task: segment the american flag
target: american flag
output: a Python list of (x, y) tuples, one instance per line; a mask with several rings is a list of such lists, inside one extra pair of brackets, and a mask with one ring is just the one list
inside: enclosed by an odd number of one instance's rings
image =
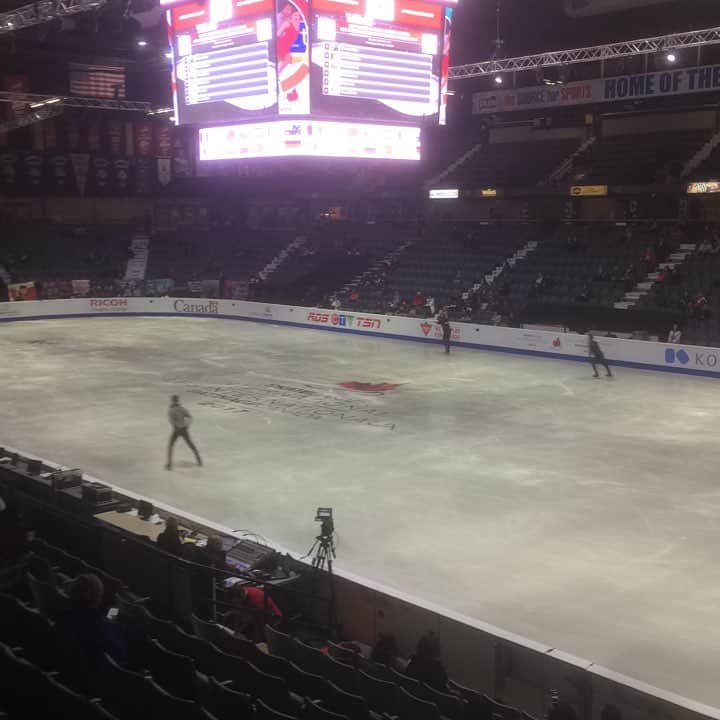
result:
[(91, 97), (124, 99), (126, 95), (125, 80), (125, 69), (121, 67), (94, 65), (89, 65), (70, 63), (70, 81), (69, 86), (70, 94)]

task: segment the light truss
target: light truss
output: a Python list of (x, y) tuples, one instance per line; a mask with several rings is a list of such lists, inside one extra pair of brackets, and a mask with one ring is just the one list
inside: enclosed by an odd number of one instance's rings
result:
[(105, 4), (108, 0), (38, 0), (40, 1), (22, 6), (12, 11), (0, 13), (0, 35), (12, 32), (28, 27), (51, 21), (57, 18), (91, 10), (98, 8)]
[(705, 29), (650, 38), (645, 38), (626, 42), (575, 49), (549, 52), (526, 56), (506, 59), (497, 59), (464, 65), (450, 67), (448, 76), (452, 79), (470, 78), (492, 74), (514, 72), (552, 66), (560, 66), (656, 53), (664, 51), (698, 47), (720, 43), (720, 27)]
[(29, 105), (46, 104), (50, 101), (54, 101), (63, 107), (68, 107), (107, 110), (118, 110), (148, 113), (151, 109), (151, 104), (147, 102), (137, 101), (69, 96), (45, 95), (4, 91), (0, 91), (0, 102), (25, 103)]
[(16, 118), (0, 123), (0, 133), (9, 132), (13, 130), (47, 120), (53, 117), (60, 115), (63, 111), (62, 105), (50, 105), (30, 111)]

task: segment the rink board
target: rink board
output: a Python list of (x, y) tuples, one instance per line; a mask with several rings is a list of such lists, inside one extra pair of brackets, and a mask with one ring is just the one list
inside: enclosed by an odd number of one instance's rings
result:
[[(365, 313), (228, 300), (165, 298), (139, 298), (78, 298), (74, 299), (0, 303), (0, 322), (82, 317), (133, 316), (189, 316), (262, 322), (395, 339), (434, 343), (441, 342), (441, 328), (430, 319), (381, 315)], [(573, 361), (587, 361), (587, 336), (570, 333), (561, 333), (538, 330), (495, 327), (470, 323), (452, 323), (452, 341), (454, 345), (476, 349), (545, 357)], [(720, 348), (609, 338), (597, 338), (611, 365), (700, 376), (720, 377)]]

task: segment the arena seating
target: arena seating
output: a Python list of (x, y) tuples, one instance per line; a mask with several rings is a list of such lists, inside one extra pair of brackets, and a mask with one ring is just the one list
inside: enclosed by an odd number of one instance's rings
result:
[(148, 277), (159, 278), (172, 278), (179, 282), (190, 280), (216, 279), (222, 276), (245, 281), (259, 272), (286, 246), (295, 238), (295, 232), (279, 230), (267, 231), (241, 227), (223, 227), (204, 230), (186, 229), (159, 232), (152, 238), (148, 266)]
[(426, 227), (423, 237), (396, 258), (389, 268), (381, 269), (365, 277), (358, 289), (359, 299), (351, 300), (353, 285), (343, 293), (343, 306), (373, 311), (390, 310), (391, 298), (396, 293), (409, 304), (416, 291), (435, 298), (437, 306), (449, 302), (455, 302), (462, 293), (480, 281), (535, 237), (536, 227), (526, 224), (467, 223)]
[(0, 266), (4, 267), (15, 281), (69, 279), (98, 279), (122, 277), (127, 263), (132, 230), (129, 226), (100, 225), (93, 226), (30, 224), (15, 225), (7, 224), (2, 227), (2, 244), (0, 248)]
[[(11, 719), (31, 716), (88, 720), (138, 720), (168, 716), (190, 720), (220, 720), (304, 718), (335, 718), (339, 720), (509, 720), (528, 716), (479, 692), (451, 682), (444, 691), (436, 690), (396, 670), (367, 660), (354, 645), (339, 645), (317, 635), (294, 636), (271, 626), (265, 626), (266, 643), (258, 645), (218, 623), (191, 616), (184, 625), (159, 617), (150, 609), (154, 599), (135, 596), (123, 582), (58, 546), (36, 536), (21, 562), (25, 575), (0, 574), (0, 666), (5, 688), (0, 696), (0, 711)], [(104, 606), (118, 608), (115, 622), (127, 639), (127, 650), (121, 660), (106, 654), (92, 664), (63, 628), (63, 618), (69, 606), (65, 589), (79, 573), (97, 574), (105, 584)]]
[(572, 171), (573, 182), (585, 184), (619, 184), (636, 185), (654, 183), (663, 184), (673, 178), (678, 179), (685, 164), (710, 138), (709, 131), (650, 132), (650, 125), (647, 134), (613, 136), (601, 138), (576, 159)]
[(580, 146), (580, 140), (539, 140), (534, 142), (500, 143), (486, 144), (466, 161), (462, 163), (442, 181), (449, 186), (488, 187), (534, 187), (556, 168)]

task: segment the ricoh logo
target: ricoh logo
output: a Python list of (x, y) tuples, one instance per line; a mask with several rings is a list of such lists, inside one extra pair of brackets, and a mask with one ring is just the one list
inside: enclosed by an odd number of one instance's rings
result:
[(665, 362), (668, 364), (678, 364), (682, 366), (690, 365), (695, 367), (704, 368), (714, 368), (718, 366), (718, 355), (714, 353), (691, 351), (689, 352), (684, 349), (665, 348)]
[(210, 314), (217, 314), (218, 312), (219, 305), (217, 301), (209, 301), (202, 303), (196, 303), (178, 299), (174, 302), (173, 307), (176, 312), (185, 313)]
[(342, 313), (316, 312), (308, 312), (307, 321), (320, 324), (330, 324), (334, 326), (375, 330), (381, 328), (381, 323), (380, 319), (361, 316), (350, 315)]
[(128, 300), (125, 298), (93, 298), (89, 300), (90, 309), (96, 311), (116, 311), (120, 312), (128, 309)]

